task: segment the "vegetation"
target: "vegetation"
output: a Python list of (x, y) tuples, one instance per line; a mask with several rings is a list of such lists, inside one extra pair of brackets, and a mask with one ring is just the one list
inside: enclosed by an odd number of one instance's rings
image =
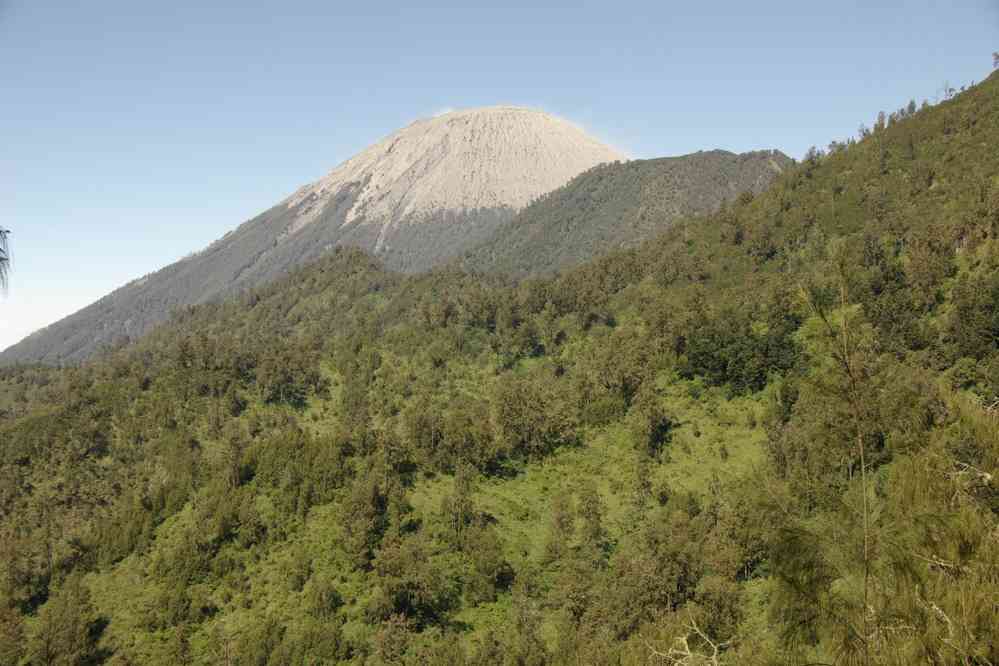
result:
[(708, 218), (680, 222), (658, 238), (550, 278), (512, 282), (450, 270), (406, 277), (387, 272), (361, 252), (341, 250), (272, 286), (227, 302), (187, 308), (149, 336), (79, 368), (5, 368), (0, 384), (0, 663), (455, 664), (999, 664), (999, 152), (999, 75), (934, 107), (891, 114), (856, 141), (812, 153), (760, 196), (744, 196)]
[(541, 197), (511, 219), (500, 225), (485, 242), (478, 244), (461, 259), (460, 266), (475, 272), (499, 272), (520, 277), (546, 275), (578, 265), (604, 252), (634, 246), (661, 233), (675, 220), (682, 217), (716, 212), (727, 200), (732, 201), (745, 191), (755, 195), (767, 188), (776, 176), (794, 162), (778, 151), (761, 151), (738, 154), (715, 150), (674, 157), (603, 164), (586, 171), (562, 187)]

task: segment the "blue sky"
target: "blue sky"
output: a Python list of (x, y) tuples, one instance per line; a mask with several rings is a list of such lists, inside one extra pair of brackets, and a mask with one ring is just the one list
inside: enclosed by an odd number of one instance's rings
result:
[(261, 3), (111, 0), (0, 0), (0, 225), (13, 229), (14, 270), (9, 296), (0, 302), (0, 349), (95, 300), (116, 287), (200, 248), (390, 131), (443, 109), (502, 103), (536, 106), (574, 121), (634, 157), (663, 156), (719, 147), (737, 151), (774, 146), (797, 158), (810, 146), (849, 136), (878, 112), (938, 95), (945, 81), (956, 87), (989, 75), (992, 51), (999, 49), (999, 0), (819, 2), (539, 2), (451, 3), (296, 1)]

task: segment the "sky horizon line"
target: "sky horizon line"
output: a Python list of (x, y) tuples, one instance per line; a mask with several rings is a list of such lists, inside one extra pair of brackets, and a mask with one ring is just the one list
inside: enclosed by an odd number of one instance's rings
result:
[[(785, 154), (780, 148), (759, 148), (737, 152), (718, 147), (698, 149), (692, 152), (669, 155), (630, 157), (626, 151), (596, 135), (587, 128), (563, 117), (536, 106), (506, 103), (497, 103), (478, 106), (450, 108), (443, 113), (435, 113), (418, 117), (398, 129), (371, 140), (369, 147), (389, 137), (409, 125), (451, 113), (472, 111), (493, 108), (516, 108), (541, 112), (558, 118), (576, 125), (595, 138), (625, 155), (628, 161), (636, 161), (687, 156), (702, 152), (710, 152), (718, 150), (735, 154), (743, 154), (751, 152), (776, 150), (798, 163), (801, 158)], [(68, 317), (111, 295), (116, 291), (148, 278), (157, 273), (179, 262), (195, 257), (210, 248), (213, 244), (252, 220), (265, 210), (261, 210), (247, 218), (244, 218), (208, 244), (189, 251), (177, 259), (150, 269), (146, 272), (131, 278), (100, 297), (54, 320), (44, 324), (4, 347), (0, 347), (0, 353), (35, 335), (43, 332), (51, 326)], [(324, 176), (320, 176), (315, 179), (299, 186), (282, 197), (273, 205), (278, 205), (298, 190), (319, 180)], [(360, 151), (331, 166), (323, 175), (337, 169), (358, 155)], [(946, 91), (942, 91), (942, 95), (931, 101), (928, 97), (924, 102), (932, 106), (947, 100)], [(956, 95), (964, 92), (967, 88), (982, 82), (977, 81), (955, 90)], [(14, 252), (10, 250), (8, 259), (10, 268), (15, 267)], [(873, 120), (860, 122), (858, 127), (873, 125)], [(847, 141), (857, 137), (846, 137), (832, 141)], [(891, 113), (887, 110), (880, 110), (874, 114), (874, 119), (879, 112)], [(815, 145), (820, 150), (826, 149)], [(12, 236), (11, 230), (6, 230)]]
[(535, 108), (567, 120), (633, 159), (684, 155), (700, 150), (779, 150), (793, 158), (855, 135), (859, 124), (872, 125), (877, 113), (940, 97), (945, 83), (957, 88), (988, 77), (999, 34), (999, 5), (993, 0), (973, 0), (944, 7), (927, 1), (906, 4), (873, 0), (804, 7), (789, 0), (769, 0), (749, 6), (730, 0), (710, 0), (682, 7), (642, 0), (605, 4), (511, 0), (501, 5), (447, 1), (421, 6), (382, 0), (347, 7), (315, 0), (301, 0), (279, 7), (179, 0), (166, 6), (116, 0), (58, 6), (26, 0), (0, 0), (0, 78), (5, 88), (5, 123), (0, 124), (0, 225), (11, 228), (15, 267), (8, 296), (0, 305), (0, 350), (94, 302), (112, 291), (197, 251), (409, 122), (451, 109), (503, 104)]
[[(616, 146), (574, 121), (536, 106), (511, 103), (496, 103), (474, 106), (449, 108), (443, 113), (435, 113), (418, 117), (397, 129), (371, 140), (368, 147), (381, 141), (412, 124), (452, 113), (495, 108), (514, 108), (542, 112), (578, 126), (590, 135), (625, 155), (628, 161), (681, 157), (698, 153), (718, 150), (738, 154), (759, 151), (776, 150), (798, 163), (801, 157), (789, 155), (779, 148), (758, 148), (738, 152), (716, 147), (699, 149), (691, 152), (677, 154), (634, 157), (629, 156), (626, 150)], [(111, 295), (116, 291), (148, 278), (177, 263), (196, 256), (207, 250), (215, 243), (264, 212), (265, 208), (238, 222), (217, 238), (198, 248), (190, 250), (181, 257), (155, 267), (120, 284), (98, 298), (29, 332), (19, 339), (0, 348), (0, 353), (35, 335), (43, 332), (51, 326), (65, 319)], [(950, 98), (947, 89), (949, 84), (944, 81), (934, 99), (924, 98), (922, 103), (916, 103), (921, 107), (925, 104), (933, 106)], [(959, 94), (989, 78), (994, 72), (990, 72), (980, 81), (973, 81), (958, 88), (951, 87), (951, 94)], [(322, 175), (295, 188), (272, 205), (278, 205), (297, 191), (321, 179)], [(860, 121), (858, 128), (873, 125), (878, 113), (890, 113), (895, 110), (882, 109), (875, 112), (871, 119)], [(362, 152), (364, 148), (329, 168), (323, 175), (339, 168)], [(8, 254), (9, 267), (13, 270), (15, 265), (14, 253), (11, 249)], [(849, 136), (832, 141), (848, 141), (858, 137)], [(823, 152), (827, 147), (811, 146)], [(8, 235), (13, 235), (12, 231), (7, 229)], [(917, 101), (914, 96), (910, 101)]]

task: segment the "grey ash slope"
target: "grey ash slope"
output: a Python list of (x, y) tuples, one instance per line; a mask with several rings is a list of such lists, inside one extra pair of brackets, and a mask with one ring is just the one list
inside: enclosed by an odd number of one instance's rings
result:
[(237, 228), (204, 250), (123, 287), (78, 312), (34, 334), (0, 354), (0, 363), (29, 362), (61, 363), (81, 361), (106, 346), (136, 338), (167, 318), (174, 308), (204, 302), (266, 283), (340, 245), (358, 246), (375, 254), (392, 269), (419, 271), (451, 260), (482, 241), (536, 197), (565, 184), (574, 176), (598, 164), (624, 159), (622, 154), (596, 140), (571, 123), (536, 110), (513, 107), (491, 107), (450, 113), (412, 123), (338, 166), (324, 178), (302, 188), (272, 208)]
[(663, 231), (671, 221), (680, 217), (710, 213), (743, 192), (758, 193), (767, 188), (773, 179), (793, 162), (780, 151), (758, 151), (739, 154), (714, 149), (683, 156), (600, 165), (578, 176), (563, 187), (543, 196), (496, 230), (490, 239), (467, 253), (459, 262), (464, 269), (485, 272), (499, 272), (517, 276), (540, 275), (562, 269), (613, 249), (634, 245)]

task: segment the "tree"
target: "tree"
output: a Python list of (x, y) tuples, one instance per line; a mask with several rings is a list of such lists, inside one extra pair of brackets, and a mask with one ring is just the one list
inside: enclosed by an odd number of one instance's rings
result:
[(592, 481), (585, 481), (577, 494), (577, 514), (581, 524), (581, 546), (585, 549), (585, 554), (595, 562), (602, 561), (604, 551), (607, 545), (607, 532), (603, 525), (604, 505), (595, 485)]
[(28, 649), (34, 664), (72, 664), (85, 663), (94, 650), (91, 624), (96, 620), (90, 598), (90, 594), (80, 574), (74, 573), (60, 585), (39, 612), (37, 620), (30, 631)]
[(675, 424), (662, 406), (659, 398), (654, 388), (646, 388), (644, 385), (637, 395), (628, 414), (628, 421), (635, 445), (641, 452), (651, 456), (657, 456), (670, 440)]
[(840, 316), (836, 321), (819, 289), (802, 290), (811, 312), (822, 322), (831, 356), (839, 376), (834, 384), (838, 398), (843, 404), (845, 414), (852, 422), (852, 433), (856, 446), (855, 455), (859, 463), (861, 505), (860, 516), (862, 535), (862, 596), (859, 607), (851, 609), (860, 613), (858, 626), (850, 628), (851, 636), (843, 641), (844, 646), (866, 665), (871, 663), (871, 606), (870, 597), (873, 551), (869, 484), (868, 479), (868, 448), (870, 444), (865, 437), (869, 429), (867, 425), (871, 420), (870, 408), (865, 389), (870, 380), (870, 362), (864, 355), (851, 313), (848, 291), (848, 269), (842, 252), (835, 256), (839, 277), (838, 283)]
[(416, 532), (389, 541), (382, 546), (373, 562), (374, 571), (377, 576), (377, 588), (368, 609), (369, 619), (376, 619), (382, 622), (389, 621), (393, 618), (403, 618), (417, 630), (422, 630), (430, 625), (446, 623), (449, 612), (459, 604), (461, 588), (459, 572), (455, 560), (446, 556), (435, 557), (435, 545), (424, 532)]
[(669, 666), (718, 666), (722, 663), (721, 654), (732, 641), (728, 640), (721, 642), (714, 640), (700, 627), (691, 613), (687, 613), (687, 620), (681, 623), (679, 615), (673, 614), (664, 615), (660, 621), (663, 626), (659, 629), (672, 640), (668, 646), (658, 646), (646, 640), (645, 645), (649, 653), (651, 663), (659, 663)]
[(454, 493), (445, 496), (441, 502), (441, 512), (448, 529), (449, 536), (458, 547), (462, 547), (462, 538), (465, 531), (472, 523), (475, 518), (476, 512), (472, 497), (475, 470), (468, 463), (459, 465), (455, 475), (454, 486)]
[(545, 556), (545, 562), (558, 562), (565, 553), (574, 530), (574, 516), (566, 494), (560, 492), (552, 498), (552, 511), (548, 541), (546, 545)]
[(388, 507), (389, 499), (384, 487), (379, 481), (379, 476), (375, 470), (370, 470), (366, 473), (359, 475), (354, 482), (344, 502), (345, 549), (353, 558), (357, 566), (366, 567), (370, 562), (388, 526)]
[(999, 51), (995, 52), (993, 52), (993, 67), (995, 68), (999, 68)]
[(11, 231), (0, 227), (0, 291), (6, 291), (8, 284), (8, 277), (11, 257), (8, 244), (7, 237)]
[(0, 664), (19, 664), (24, 651), (24, 622), (22, 616), (13, 608), (0, 607)]
[(491, 424), (497, 442), (505, 452), (526, 457), (540, 457), (551, 453), (559, 446), (574, 444), (578, 440), (576, 406), (551, 374), (542, 372), (521, 378), (505, 377), (497, 385), (492, 397)]

